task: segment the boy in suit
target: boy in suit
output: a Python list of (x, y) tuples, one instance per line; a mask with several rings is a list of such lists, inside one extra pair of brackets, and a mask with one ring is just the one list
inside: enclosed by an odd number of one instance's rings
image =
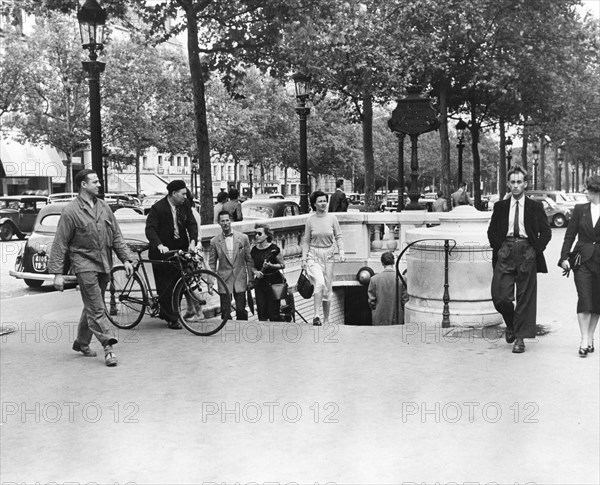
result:
[[(218, 222), (222, 229), (222, 233), (212, 238), (210, 242), (209, 265), (211, 269), (222, 277), (226, 284), (230, 293), (234, 296), (237, 320), (248, 320), (246, 293), (247, 289), (254, 287), (254, 275), (252, 269), (253, 262), (251, 256), (249, 239), (246, 234), (231, 230), (231, 214), (225, 209), (218, 214)], [(231, 303), (226, 296), (221, 294), (221, 310), (223, 317), (231, 318)]]
[(507, 328), (505, 336), (507, 343), (514, 343), (513, 353), (521, 353), (525, 351), (524, 338), (535, 338), (536, 331), (537, 273), (547, 273), (547, 268), (543, 252), (551, 238), (551, 229), (542, 203), (524, 196), (527, 185), (527, 173), (522, 167), (515, 165), (508, 171), (508, 188), (511, 193), (511, 197), (495, 204), (488, 231), (488, 238), (493, 251), (492, 263), (494, 270), (491, 288), (492, 300), (497, 311), (502, 315)]

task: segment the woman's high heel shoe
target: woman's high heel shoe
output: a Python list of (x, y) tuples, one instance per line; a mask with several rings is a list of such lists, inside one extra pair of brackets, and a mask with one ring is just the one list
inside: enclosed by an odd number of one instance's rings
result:
[(582, 357), (587, 357), (588, 352), (588, 348), (584, 348), (580, 347), (579, 350), (579, 356)]
[(594, 346), (593, 341), (591, 345), (587, 347), (587, 352), (589, 353), (593, 353), (595, 349), (594, 350)]

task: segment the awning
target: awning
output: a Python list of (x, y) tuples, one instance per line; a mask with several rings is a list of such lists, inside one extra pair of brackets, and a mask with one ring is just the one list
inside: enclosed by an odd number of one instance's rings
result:
[[(108, 191), (111, 192), (136, 193), (136, 178), (134, 172), (129, 172), (125, 173), (108, 173)], [(167, 192), (166, 186), (168, 182), (161, 177), (153, 173), (140, 173), (140, 190), (143, 195), (166, 194)]]
[(66, 168), (62, 162), (62, 158), (56, 149), (48, 145), (36, 146), (28, 143), (22, 144), (13, 141), (5, 140), (0, 140), (0, 158), (4, 171), (5, 177), (52, 177), (54, 183), (59, 183), (64, 182), (66, 173)]

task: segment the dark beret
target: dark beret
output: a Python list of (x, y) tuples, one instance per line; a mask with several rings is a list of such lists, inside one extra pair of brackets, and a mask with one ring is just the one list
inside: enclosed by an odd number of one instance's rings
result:
[(166, 187), (169, 193), (180, 190), (186, 188), (186, 183), (182, 180), (178, 179), (170, 182)]

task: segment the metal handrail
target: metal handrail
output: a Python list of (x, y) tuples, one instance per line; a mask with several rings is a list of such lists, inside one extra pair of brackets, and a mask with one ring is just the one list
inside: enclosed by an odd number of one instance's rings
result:
[[(424, 238), (409, 243), (400, 253), (396, 261), (396, 294), (395, 296), (396, 302), (397, 322), (399, 319), (399, 314), (400, 302), (398, 301), (399, 285), (398, 281), (401, 280), (405, 288), (408, 288), (406, 281), (402, 276), (399, 269), (399, 264), (405, 252), (416, 243), (427, 241), (444, 241), (445, 267), (444, 296), (443, 297), (444, 305), (442, 323), (442, 328), (447, 328), (450, 326), (449, 313), (449, 303), (450, 299), (449, 295), (448, 272), (448, 263), (450, 254), (457, 244), (456, 239), (440, 238)], [(450, 240), (454, 243), (450, 249)]]

